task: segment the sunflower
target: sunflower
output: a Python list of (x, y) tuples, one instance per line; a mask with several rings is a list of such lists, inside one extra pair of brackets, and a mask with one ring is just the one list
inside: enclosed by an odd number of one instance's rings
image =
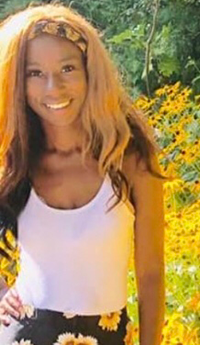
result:
[(137, 329), (134, 325), (132, 321), (129, 321), (126, 326), (126, 336), (124, 337), (124, 341), (125, 345), (133, 345), (133, 341), (136, 335)]
[(64, 314), (63, 312), (63, 318), (64, 316), (67, 320), (68, 319), (72, 318), (76, 316), (76, 314), (65, 312)]
[(76, 338), (73, 333), (68, 332), (70, 333), (64, 333), (58, 336), (57, 342), (53, 344), (56, 345), (75, 345), (77, 344), (76, 339)]
[(116, 311), (118, 312), (113, 312), (106, 314), (101, 315), (101, 317), (98, 324), (103, 330), (107, 329), (109, 331), (117, 331), (118, 325), (120, 321), (120, 319), (121, 311)]
[(19, 341), (21, 342), (16, 341), (11, 344), (13, 345), (33, 345), (30, 340), (26, 340), (22, 339), (22, 340)]
[(24, 319), (26, 317), (30, 318), (33, 317), (35, 309), (34, 308), (32, 305), (23, 305), (20, 311), (20, 319)]
[(97, 339), (93, 338), (95, 337), (88, 336), (84, 336), (81, 334), (80, 333), (76, 341), (76, 345), (98, 345)]

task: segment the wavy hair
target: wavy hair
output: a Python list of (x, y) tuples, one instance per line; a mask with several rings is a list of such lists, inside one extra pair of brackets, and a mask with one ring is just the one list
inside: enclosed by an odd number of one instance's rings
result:
[(0, 105), (0, 166), (1, 170), (0, 185), (0, 203), (3, 207), (7, 206), (14, 215), (18, 215), (26, 203), (30, 189), (28, 176), (31, 167), (37, 163), (44, 146), (44, 135), (39, 119), (26, 102), (25, 91), (25, 76), (26, 50), (29, 33), (39, 20), (48, 20), (59, 22), (65, 22), (81, 34), (87, 40), (87, 54), (85, 64), (88, 80), (88, 89), (86, 99), (80, 114), (85, 135), (83, 147), (83, 159), (89, 150), (98, 161), (99, 171), (103, 176), (108, 171), (111, 177), (113, 188), (120, 201), (123, 195), (122, 191), (124, 185), (126, 189), (126, 195), (128, 195), (128, 183), (123, 173), (120, 165), (124, 156), (135, 152), (139, 160), (142, 159), (145, 163), (149, 172), (159, 178), (166, 179), (163, 175), (152, 169), (151, 159), (159, 150), (154, 138), (153, 130), (147, 124), (145, 116), (133, 106), (133, 102), (121, 82), (117, 70), (112, 61), (100, 38), (99, 32), (84, 18), (75, 11), (58, 2), (47, 4), (37, 5), (31, 4), (26, 8), (11, 15), (0, 23), (0, 88), (1, 92)]

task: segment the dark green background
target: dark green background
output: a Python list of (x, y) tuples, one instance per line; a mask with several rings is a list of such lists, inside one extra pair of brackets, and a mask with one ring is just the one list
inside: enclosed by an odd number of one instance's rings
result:
[[(146, 43), (151, 31), (156, 2), (159, 2), (159, 7), (155, 31), (150, 49), (150, 61), (149, 65), (150, 71), (148, 75), (151, 95), (156, 88), (166, 84), (170, 84), (179, 80), (182, 84), (192, 87), (195, 93), (200, 93), (200, 47), (199, 43), (200, 37), (200, 0), (123, 0), (66, 0), (62, 2), (77, 10), (82, 14), (96, 27), (103, 33), (102, 38), (122, 74), (123, 81), (134, 98), (143, 93), (148, 94), (144, 75)], [(15, 12), (17, 9), (22, 8), (32, 1), (29, 0), (0, 0), (0, 18), (4, 18), (9, 13)], [(36, 0), (35, 3), (42, 3)], [(43, 1), (44, 4), (50, 1)]]

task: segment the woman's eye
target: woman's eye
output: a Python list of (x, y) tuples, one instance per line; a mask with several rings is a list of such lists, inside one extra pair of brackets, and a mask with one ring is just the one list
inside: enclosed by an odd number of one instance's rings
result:
[(38, 70), (30, 70), (32, 71), (28, 71), (26, 74), (26, 76), (31, 77), (35, 77), (43, 75), (42, 74), (42, 72)]
[(72, 72), (70, 71), (74, 70), (74, 66), (72, 65), (67, 65), (65, 66), (64, 66), (62, 70), (65, 72)]
[[(42, 72), (39, 70), (29, 70), (28, 72), (27, 70), (26, 76), (29, 77), (40, 77), (42, 76)], [(70, 72), (74, 70), (74, 66), (72, 65), (67, 65), (62, 68), (62, 72), (67, 73), (65, 72)]]

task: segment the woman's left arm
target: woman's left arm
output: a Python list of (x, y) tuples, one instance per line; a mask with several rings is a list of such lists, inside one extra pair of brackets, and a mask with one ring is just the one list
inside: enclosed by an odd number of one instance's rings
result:
[[(135, 232), (134, 236), (135, 244), (134, 257), (136, 277), (136, 281), (138, 293), (139, 331), (140, 345), (161, 345), (162, 329), (164, 324), (165, 306), (165, 275), (164, 252), (164, 212), (163, 189), (163, 180), (155, 177), (146, 170), (143, 162), (139, 164), (136, 169), (135, 159), (133, 156), (129, 161), (126, 167), (128, 170), (129, 182), (132, 186), (132, 200), (134, 201), (135, 215)], [(157, 157), (153, 156), (152, 165), (155, 171), (161, 172), (158, 164)]]

